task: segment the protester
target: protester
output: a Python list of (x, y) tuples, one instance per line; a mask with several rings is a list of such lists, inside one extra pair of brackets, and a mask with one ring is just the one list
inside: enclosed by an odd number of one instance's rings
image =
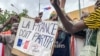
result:
[[(98, 17), (97, 15), (99, 15), (99, 11), (100, 10), (98, 4), (100, 1), (98, 0), (97, 3), (95, 4), (97, 9), (98, 8), (98, 9), (95, 10), (95, 12), (91, 13), (86, 19), (83, 20), (81, 20), (77, 23), (73, 25), (72, 23), (69, 22), (68, 19), (70, 19), (70, 17), (68, 16), (65, 17), (65, 16), (56, 2), (57, 2), (57, 0), (51, 0), (51, 3), (54, 7), (57, 12), (58, 15), (58, 14), (65, 28), (69, 33), (74, 33), (84, 29), (88, 27), (88, 28), (95, 29), (97, 28), (98, 29), (100, 27), (99, 25), (100, 25), (98, 20), (99, 18), (94, 18), (93, 16)], [(96, 22), (93, 22), (94, 20), (97, 20)], [(93, 23), (90, 24), (89, 22), (93, 22)], [(95, 24), (98, 24), (98, 25), (95, 25)], [(92, 20), (90, 21), (90, 20)], [(68, 24), (66, 25), (66, 24)], [(96, 15), (96, 16), (95, 15)], [(97, 23), (98, 22), (98, 23)], [(95, 26), (95, 27), (94, 26)]]
[[(70, 56), (81, 56), (79, 55), (81, 50), (83, 49), (86, 37), (86, 30), (85, 29), (80, 31), (79, 31), (73, 34), (71, 34), (70, 43)], [(88, 16), (88, 13), (84, 11), (82, 11), (82, 14), (81, 19), (75, 18), (72, 20), (69, 21), (73, 24), (74, 24), (78, 22), (79, 20), (83, 20), (84, 18)]]
[[(69, 22), (68, 18), (69, 19), (71, 18), (69, 16), (65, 16), (64, 14), (57, 3), (57, 0), (51, 0), (51, 3), (54, 7), (57, 12), (58, 16), (59, 16), (65, 28), (68, 32), (73, 34), (74, 33), (82, 30), (86, 28), (92, 29), (96, 30), (94, 29), (99, 29), (100, 27), (100, 0), (96, 0), (98, 1), (95, 3), (95, 10), (92, 14), (91, 12), (90, 15), (84, 19), (82, 20), (81, 20), (75, 24), (71, 24), (73, 23)], [(98, 49), (99, 51), (99, 48)]]
[[(62, 29), (59, 25), (58, 30), (57, 34), (58, 32), (56, 40), (54, 47), (55, 45), (54, 49), (53, 54), (52, 56), (70, 56), (69, 53), (70, 55), (69, 50), (69, 42), (70, 34), (67, 33), (63, 30)], [(53, 11), (50, 16), (49, 20), (51, 21), (55, 21), (58, 22), (58, 17), (55, 11)], [(61, 52), (61, 53), (60, 54), (60, 52)]]
[[(0, 35), (0, 38), (2, 38), (2, 41), (5, 45), (5, 51), (4, 49), (5, 53), (5, 56), (13, 56), (15, 55), (11, 54), (11, 51), (13, 47), (14, 42), (16, 35), (17, 30), (19, 21), (19, 17), (17, 15), (12, 17), (11, 16), (10, 20), (8, 20), (7, 24), (3, 25), (3, 29), (4, 27), (4, 26), (8, 24), (11, 23), (12, 25), (11, 30), (10, 28), (11, 32), (11, 35), (2, 35), (4, 34)], [(10, 23), (8, 23), (8, 22), (9, 22)]]
[[(59, 18), (56, 12), (57, 11), (52, 11), (51, 15), (50, 16), (50, 20), (55, 21), (59, 22), (58, 23), (58, 32), (56, 40), (55, 45), (54, 51), (52, 56), (70, 56), (70, 46), (69, 48), (70, 40), (70, 34), (66, 32), (62, 25), (62, 23), (61, 23)], [(58, 3), (60, 7), (63, 11), (65, 13), (64, 9), (66, 0), (58, 0), (57, 3), (57, 5)]]

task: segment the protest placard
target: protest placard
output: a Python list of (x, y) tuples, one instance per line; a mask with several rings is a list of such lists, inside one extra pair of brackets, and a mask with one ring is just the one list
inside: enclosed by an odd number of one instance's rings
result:
[(24, 53), (29, 55), (40, 56), (51, 56), (51, 53), (53, 45), (54, 41), (55, 43), (56, 36), (55, 38), (57, 31), (58, 27), (57, 22), (48, 21), (44, 21), (39, 23), (35, 23), (33, 19), (23, 18), (22, 19), (19, 25), (15, 41), (13, 48), (18, 50)]

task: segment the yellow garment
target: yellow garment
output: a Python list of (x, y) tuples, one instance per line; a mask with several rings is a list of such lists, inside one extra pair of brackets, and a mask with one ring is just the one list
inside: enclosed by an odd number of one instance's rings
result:
[(85, 20), (84, 18), (84, 22), (88, 27), (88, 28), (92, 29), (96, 29), (100, 28), (100, 9), (96, 9), (95, 12), (91, 13)]
[(57, 15), (56, 11), (52, 11), (50, 15), (50, 17), (54, 17), (53, 16)]
[[(100, 9), (96, 9), (96, 11), (92, 13), (85, 19), (84, 18), (84, 23), (89, 27), (87, 28), (94, 29), (100, 29)], [(98, 56), (100, 56), (100, 30), (98, 30), (97, 39), (98, 51)]]

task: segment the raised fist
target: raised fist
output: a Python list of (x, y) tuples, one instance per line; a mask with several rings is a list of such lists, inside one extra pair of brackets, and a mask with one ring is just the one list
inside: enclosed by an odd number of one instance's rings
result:
[(50, 1), (53, 6), (60, 5), (60, 4), (59, 0), (50, 0)]

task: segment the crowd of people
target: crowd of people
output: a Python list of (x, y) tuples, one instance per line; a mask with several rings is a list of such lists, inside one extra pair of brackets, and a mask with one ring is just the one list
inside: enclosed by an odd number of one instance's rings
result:
[[(52, 5), (55, 9), (56, 10), (52, 12), (49, 19), (46, 21), (57, 21), (58, 23), (59, 29), (58, 27), (58, 32), (57, 36), (54, 50), (52, 56), (79, 56), (80, 54), (81, 49), (85, 46), (85, 41), (87, 40), (86, 36), (87, 38), (87, 35), (90, 35), (91, 30), (92, 31), (97, 33), (98, 31), (99, 33), (100, 23), (100, 1), (98, 0), (97, 1), (95, 4), (95, 11), (89, 14), (90, 13), (87, 13), (83, 12), (83, 15), (80, 20), (76, 21), (78, 22), (72, 20), (67, 14), (66, 14), (64, 9), (66, 0), (50, 0), (50, 1)], [(4, 35), (0, 35), (0, 39), (3, 39), (1, 40), (5, 45), (5, 56), (17, 56), (13, 54), (12, 55), (11, 51), (13, 47), (14, 42), (18, 27), (20, 19), (21, 18), (17, 15), (13, 16), (9, 19), (11, 20), (9, 20), (0, 26), (0, 31), (1, 33), (3, 29), (9, 24), (13, 25), (12, 26), (10, 30), (11, 30), (11, 35), (8, 36)], [(74, 37), (75, 38), (78, 39), (80, 42), (79, 42), (77, 41), (77, 49), (72, 49), (74, 48), (76, 48), (72, 45), (73, 41), (71, 43), (71, 39), (72, 41)], [(41, 17), (42, 19), (43, 12), (40, 12), (38, 17), (35, 18), (36, 23), (40, 22), (42, 21)], [(98, 42), (97, 44), (97, 49), (96, 56), (100, 56), (100, 45)], [(78, 45), (80, 44), (78, 43), (82, 42), (80, 46)], [(90, 29), (90, 33), (89, 31)], [(95, 36), (94, 38), (96, 38)], [(88, 34), (87, 33), (88, 31)], [(58, 46), (59, 45), (61, 46)], [(76, 50), (78, 51), (75, 51)]]

